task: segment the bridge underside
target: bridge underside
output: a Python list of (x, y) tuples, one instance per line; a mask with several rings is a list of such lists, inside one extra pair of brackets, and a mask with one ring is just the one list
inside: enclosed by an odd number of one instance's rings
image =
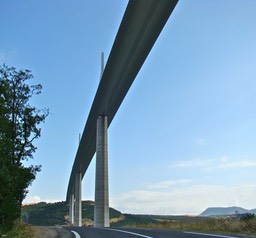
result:
[[(78, 173), (83, 177), (96, 151), (96, 142), (97, 120), (100, 118), (107, 118), (106, 127), (109, 127), (116, 113), (140, 69), (164, 26), (176, 5), (179, 0), (130, 0), (128, 4), (125, 12), (111, 51), (92, 105), (85, 127), (75, 159), (70, 178), (68, 187), (66, 200), (71, 202), (71, 208), (73, 199), (76, 205), (76, 198), (72, 199), (72, 194), (74, 194), (76, 189), (76, 177)], [(96, 173), (96, 185), (98, 179), (100, 173)], [(105, 193), (103, 188), (101, 186), (101, 193)], [(99, 197), (103, 198), (107, 196), (101, 194)], [(108, 204), (108, 201), (103, 201), (104, 204)], [(107, 226), (105, 222), (103, 226)], [(108, 177), (104, 175), (105, 179)], [(72, 211), (69, 213), (72, 215)], [(96, 191), (97, 194), (97, 186)]]

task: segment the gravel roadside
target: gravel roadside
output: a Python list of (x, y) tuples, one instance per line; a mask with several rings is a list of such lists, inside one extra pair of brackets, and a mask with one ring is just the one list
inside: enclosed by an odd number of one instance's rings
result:
[(37, 238), (72, 238), (74, 237), (71, 232), (67, 231), (69, 230), (64, 229), (61, 227), (56, 227), (58, 226), (52, 227), (38, 227), (36, 226), (32, 228), (34, 235)]

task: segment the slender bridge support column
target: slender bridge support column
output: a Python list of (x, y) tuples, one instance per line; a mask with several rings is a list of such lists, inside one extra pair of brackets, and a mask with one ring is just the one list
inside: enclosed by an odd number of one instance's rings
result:
[(108, 121), (106, 116), (99, 116), (97, 120), (97, 124), (96, 147), (96, 170), (95, 193), (95, 197), (94, 220), (94, 227), (109, 227), (109, 199), (108, 176), (108, 156), (107, 135)]
[(75, 208), (74, 213), (75, 211), (74, 218), (74, 225), (77, 226), (82, 226), (82, 200), (81, 202), (82, 194), (82, 175), (80, 171), (76, 176), (75, 193)]
[(70, 194), (69, 203), (69, 220), (72, 226), (74, 223), (74, 194), (72, 193)]

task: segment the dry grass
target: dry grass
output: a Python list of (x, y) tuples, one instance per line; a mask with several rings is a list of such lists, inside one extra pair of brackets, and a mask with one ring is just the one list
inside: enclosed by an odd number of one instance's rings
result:
[(14, 229), (11, 231), (5, 234), (2, 234), (2, 237), (11, 238), (34, 238), (34, 234), (30, 226), (23, 224), (19, 224), (15, 225)]
[(172, 229), (192, 231), (203, 232), (217, 233), (238, 234), (256, 235), (256, 219), (253, 219), (248, 221), (244, 221), (239, 219), (229, 218), (221, 219), (216, 219), (197, 221), (179, 221), (169, 220), (161, 221), (160, 224), (147, 224), (149, 225), (141, 224), (137, 224), (136, 227), (142, 227), (168, 229)]
[(53, 227), (45, 227), (33, 226), (21, 223), (16, 226), (14, 230), (2, 236), (2, 237), (9, 238), (59, 238), (61, 233), (61, 237), (65, 237), (68, 238), (72, 237), (69, 232), (61, 228)]
[(58, 231), (55, 229), (48, 227), (40, 227), (34, 226), (36, 227), (32, 227), (33, 234), (34, 234), (33, 238), (35, 237), (42, 238), (57, 238), (58, 236)]

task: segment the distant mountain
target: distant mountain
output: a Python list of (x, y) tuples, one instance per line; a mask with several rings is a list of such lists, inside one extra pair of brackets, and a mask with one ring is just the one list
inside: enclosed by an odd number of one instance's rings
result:
[(251, 208), (250, 213), (254, 213), (256, 216), (256, 209), (252, 209)]
[(200, 214), (200, 216), (211, 216), (226, 215), (241, 214), (248, 213), (252, 213), (256, 214), (256, 209), (248, 210), (241, 207), (238, 207), (235, 206), (231, 207), (210, 207), (205, 210), (205, 211)]

